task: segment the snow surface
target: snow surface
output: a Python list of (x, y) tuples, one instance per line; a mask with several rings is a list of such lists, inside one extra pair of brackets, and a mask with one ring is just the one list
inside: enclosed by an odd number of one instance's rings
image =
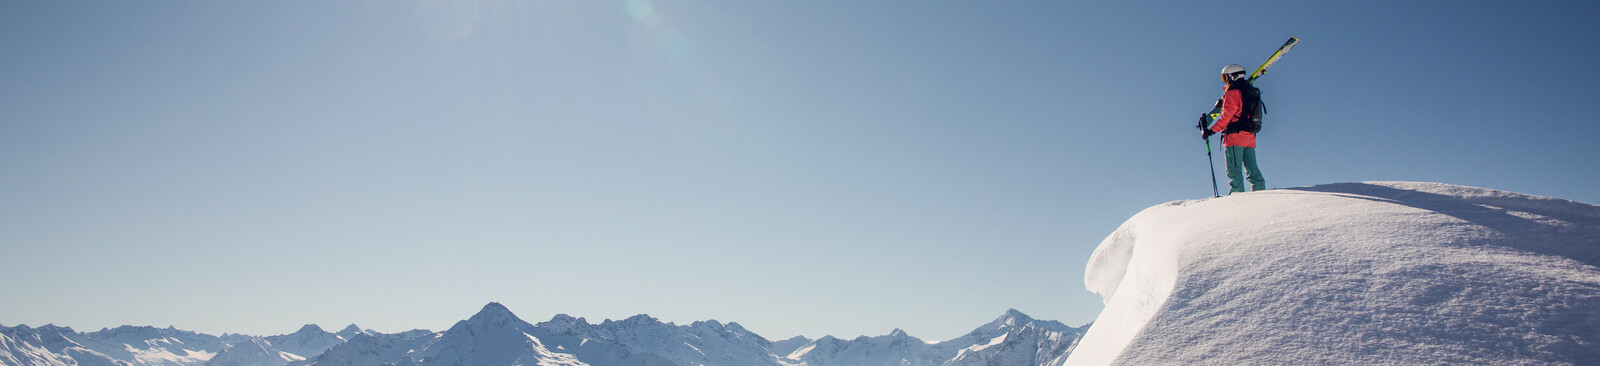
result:
[(1085, 274), (1086, 288), (1102, 296), (1107, 306), (1072, 353), (1054, 364), (1081, 365), (1236, 364), (1600, 364), (1600, 206), (1566, 200), (1437, 183), (1364, 182), (1261, 191), (1204, 200), (1173, 202), (1151, 207), (1135, 215), (1104, 240), (1090, 258)]

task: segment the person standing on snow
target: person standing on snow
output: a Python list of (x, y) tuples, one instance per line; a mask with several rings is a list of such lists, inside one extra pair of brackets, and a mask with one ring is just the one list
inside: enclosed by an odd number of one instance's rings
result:
[(1214, 124), (1203, 129), (1202, 137), (1207, 139), (1218, 132), (1223, 134), (1227, 172), (1230, 182), (1230, 193), (1245, 192), (1246, 170), (1252, 190), (1266, 190), (1264, 178), (1258, 166), (1256, 156), (1256, 136), (1252, 129), (1259, 129), (1251, 120), (1261, 110), (1259, 92), (1249, 83), (1244, 66), (1232, 64), (1222, 68), (1221, 77), (1226, 86), (1224, 95), (1220, 101), (1221, 111)]

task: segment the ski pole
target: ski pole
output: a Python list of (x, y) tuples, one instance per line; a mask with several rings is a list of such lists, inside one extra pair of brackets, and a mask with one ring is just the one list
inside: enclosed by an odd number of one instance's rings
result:
[(1210, 169), (1214, 195), (1213, 198), (1220, 196), (1216, 179), (1215, 175), (1214, 162), (1211, 151), (1211, 146), (1209, 138), (1206, 138), (1206, 149), (1208, 160), (1208, 168)]
[[(1206, 150), (1208, 161), (1208, 169), (1210, 169), (1213, 188), (1213, 198), (1220, 196), (1215, 174), (1214, 161), (1212, 157), (1211, 146), (1209, 136), (1202, 135), (1206, 145)], [(1203, 132), (1205, 132), (1210, 121), (1210, 113), (1203, 113), (1199, 120), (1197, 122), (1197, 128)], [(1219, 99), (1217, 108), (1220, 109), (1221, 100)]]

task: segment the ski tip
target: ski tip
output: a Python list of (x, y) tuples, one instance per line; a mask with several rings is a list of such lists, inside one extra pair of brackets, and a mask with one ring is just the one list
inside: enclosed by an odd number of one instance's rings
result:
[(1284, 43), (1283, 47), (1291, 47), (1299, 42), (1298, 38), (1296, 37), (1291, 37)]

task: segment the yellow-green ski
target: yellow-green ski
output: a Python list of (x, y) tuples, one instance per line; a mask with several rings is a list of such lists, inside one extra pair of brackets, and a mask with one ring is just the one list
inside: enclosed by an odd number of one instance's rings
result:
[(1253, 74), (1249, 77), (1248, 81), (1253, 83), (1254, 80), (1262, 75), (1287, 52), (1299, 42), (1298, 38), (1292, 37), (1287, 41), (1265, 62), (1256, 69)]

